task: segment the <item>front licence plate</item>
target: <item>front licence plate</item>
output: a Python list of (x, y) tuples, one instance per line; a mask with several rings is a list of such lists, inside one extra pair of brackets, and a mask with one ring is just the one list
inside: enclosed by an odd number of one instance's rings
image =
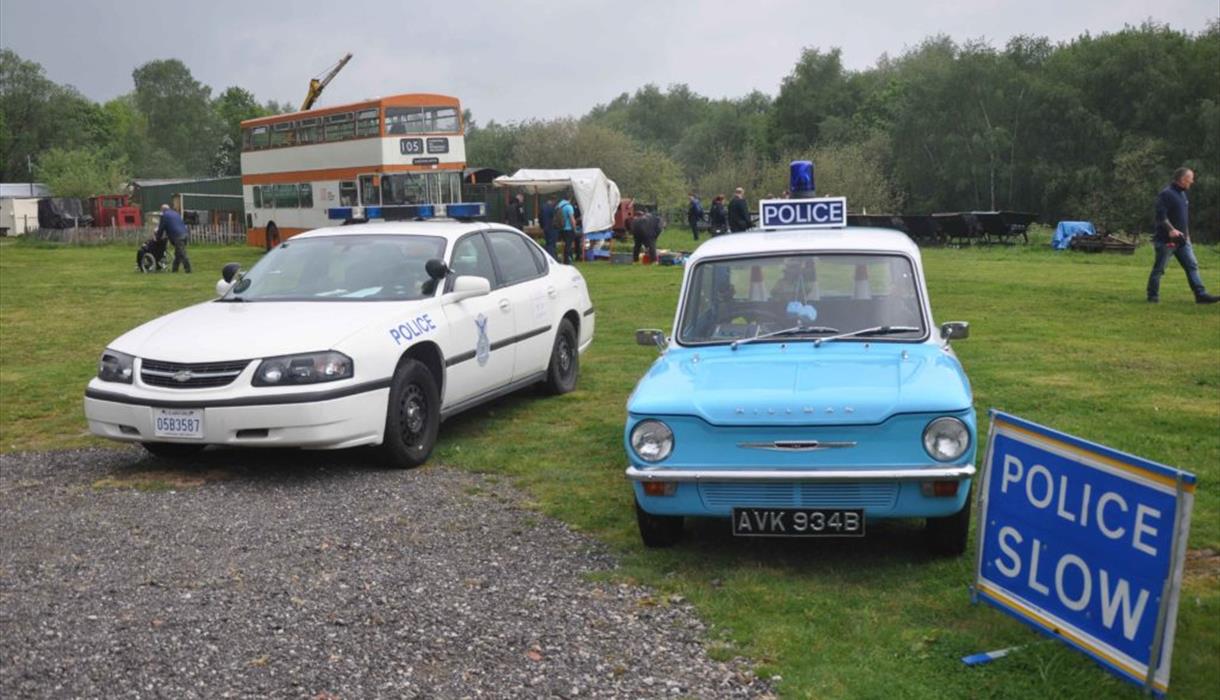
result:
[(803, 508), (788, 509), (736, 508), (732, 510), (733, 536), (792, 537), (863, 537), (865, 533), (864, 510), (812, 509)]
[(154, 410), (154, 434), (158, 437), (185, 438), (202, 439), (204, 436), (203, 409), (170, 409), (160, 408)]

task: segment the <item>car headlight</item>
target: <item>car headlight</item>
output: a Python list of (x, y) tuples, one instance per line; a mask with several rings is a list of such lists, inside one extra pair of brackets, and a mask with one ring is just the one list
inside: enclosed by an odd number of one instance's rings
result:
[(938, 461), (950, 461), (955, 460), (962, 456), (970, 446), (970, 435), (967, 427), (960, 419), (953, 417), (940, 417), (930, 422), (923, 432), (923, 443), (926, 451), (930, 456)]
[(274, 357), (263, 359), (254, 373), (253, 386), (275, 386), (309, 384), (333, 381), (349, 378), (354, 375), (353, 360), (340, 352), (329, 351)]
[(134, 357), (107, 348), (102, 354), (99, 360), (97, 377), (103, 381), (125, 383), (129, 384), (133, 383), (134, 371)]
[(632, 430), (630, 439), (633, 450), (643, 460), (649, 462), (656, 462), (666, 459), (671, 453), (674, 446), (674, 439), (672, 431), (665, 423), (655, 420), (645, 420), (637, 424)]

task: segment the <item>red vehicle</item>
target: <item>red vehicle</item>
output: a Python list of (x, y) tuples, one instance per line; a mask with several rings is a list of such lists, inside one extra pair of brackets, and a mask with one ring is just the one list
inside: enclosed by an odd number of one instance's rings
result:
[(128, 195), (119, 195), (99, 195), (91, 199), (94, 225), (110, 227), (138, 227), (142, 226), (141, 214), (138, 207), (132, 204)]

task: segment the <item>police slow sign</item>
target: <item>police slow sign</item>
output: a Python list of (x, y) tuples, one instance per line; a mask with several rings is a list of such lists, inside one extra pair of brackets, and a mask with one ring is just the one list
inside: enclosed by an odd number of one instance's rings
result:
[(1120, 676), (1162, 695), (1167, 690), (1178, 598), (1196, 476), (1114, 450), (994, 410), (980, 502), (980, 540), (974, 596), (1083, 651)]
[(846, 197), (828, 197), (805, 199), (770, 199), (760, 200), (760, 228), (767, 229), (792, 227), (809, 228), (836, 228), (846, 226)]

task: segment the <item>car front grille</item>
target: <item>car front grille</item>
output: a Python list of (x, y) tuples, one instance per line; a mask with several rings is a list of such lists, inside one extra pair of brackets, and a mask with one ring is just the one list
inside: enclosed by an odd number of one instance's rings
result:
[(251, 360), (210, 363), (174, 363), (148, 359), (143, 359), (141, 367), (141, 381), (147, 385), (178, 389), (219, 387), (230, 384), (245, 368)]
[(834, 483), (788, 482), (762, 483), (706, 482), (700, 484), (701, 497), (707, 506), (715, 508), (747, 507), (820, 508), (832, 508), (849, 509), (866, 508), (875, 512), (892, 510), (898, 496), (898, 484), (894, 482), (864, 483)]

